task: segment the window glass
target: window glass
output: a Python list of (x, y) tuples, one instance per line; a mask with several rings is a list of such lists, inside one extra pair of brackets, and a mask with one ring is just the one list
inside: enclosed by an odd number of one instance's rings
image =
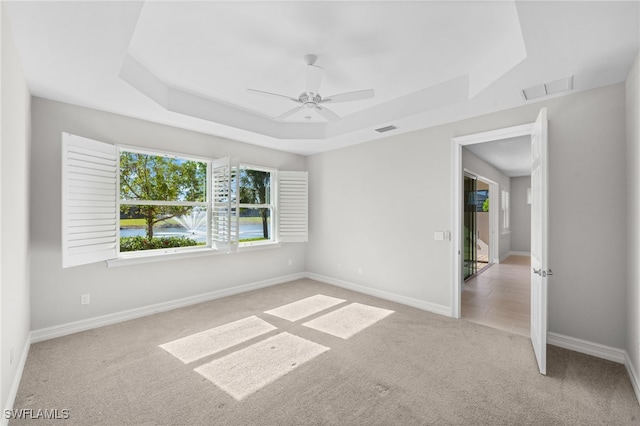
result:
[(121, 150), (120, 157), (120, 252), (176, 248), (203, 245), (207, 245), (207, 218), (208, 214), (207, 191), (207, 162), (184, 159), (172, 156), (143, 153)]
[(249, 167), (242, 167), (240, 170), (240, 207), (239, 230), (239, 239), (240, 243), (249, 243), (270, 241), (274, 239), (273, 232), (273, 215), (272, 213), (273, 207), (271, 203), (272, 195), (272, 172), (268, 170), (262, 170)]

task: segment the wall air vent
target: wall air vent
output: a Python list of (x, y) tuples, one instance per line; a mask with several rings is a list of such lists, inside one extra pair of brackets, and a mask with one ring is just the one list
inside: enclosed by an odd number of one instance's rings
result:
[(397, 128), (397, 127), (393, 125), (389, 125), (389, 126), (378, 128), (374, 130), (380, 133), (382, 133), (394, 130), (398, 129)]
[(535, 86), (522, 90), (522, 93), (525, 100), (530, 100), (536, 98), (552, 95), (563, 92), (568, 91), (573, 89), (573, 76), (546, 83)]

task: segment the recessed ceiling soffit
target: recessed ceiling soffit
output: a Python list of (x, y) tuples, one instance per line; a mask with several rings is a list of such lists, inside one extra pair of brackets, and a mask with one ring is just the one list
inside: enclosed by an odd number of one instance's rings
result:
[[(318, 2), (247, 3), (243, 2), (149, 2), (143, 6), (120, 72), (120, 78), (167, 110), (279, 139), (326, 139), (391, 122), (395, 120), (461, 103), (473, 98), (507, 73), (527, 56), (517, 11), (514, 2), (473, 3), (407, 2)], [(323, 68), (324, 76), (318, 91), (322, 96), (371, 88), (375, 90), (375, 98), (331, 105), (341, 119), (330, 122), (314, 111), (303, 109), (281, 120), (275, 119), (294, 106), (288, 100), (257, 96), (245, 89), (254, 88), (298, 98), (305, 85), (305, 64), (301, 58), (310, 53), (317, 55), (316, 65)]]

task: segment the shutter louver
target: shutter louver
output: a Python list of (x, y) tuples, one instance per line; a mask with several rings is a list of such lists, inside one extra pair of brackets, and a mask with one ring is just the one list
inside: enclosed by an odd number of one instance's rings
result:
[(278, 230), (280, 242), (308, 242), (308, 172), (278, 171)]
[(212, 244), (213, 248), (220, 251), (229, 252), (237, 251), (238, 247), (239, 225), (239, 191), (238, 187), (239, 183), (238, 168), (231, 166), (229, 157), (226, 157), (212, 162), (212, 189), (211, 193), (212, 199)]
[(62, 221), (63, 263), (64, 268), (117, 258), (118, 219), (117, 213), (117, 176), (118, 158), (116, 146), (73, 135), (63, 133), (63, 163), (62, 167), (63, 181)]

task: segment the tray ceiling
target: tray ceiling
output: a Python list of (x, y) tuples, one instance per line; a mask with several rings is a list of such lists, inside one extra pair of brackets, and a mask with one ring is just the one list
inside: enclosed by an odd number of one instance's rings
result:
[[(638, 2), (361, 2), (240, 2), (52, 2), (4, 2), (32, 94), (301, 154), (309, 154), (384, 137), (373, 130), (393, 123), (396, 134), (525, 104), (522, 89), (573, 75), (573, 92), (623, 81), (638, 50), (640, 40)], [(342, 119), (329, 122), (313, 110), (302, 110), (284, 120), (273, 119), (296, 105), (287, 100), (260, 96), (247, 92), (248, 87), (298, 98), (305, 86), (304, 54), (317, 54), (317, 65), (325, 70), (319, 93), (323, 96), (370, 88), (376, 91), (373, 99), (329, 105)]]

